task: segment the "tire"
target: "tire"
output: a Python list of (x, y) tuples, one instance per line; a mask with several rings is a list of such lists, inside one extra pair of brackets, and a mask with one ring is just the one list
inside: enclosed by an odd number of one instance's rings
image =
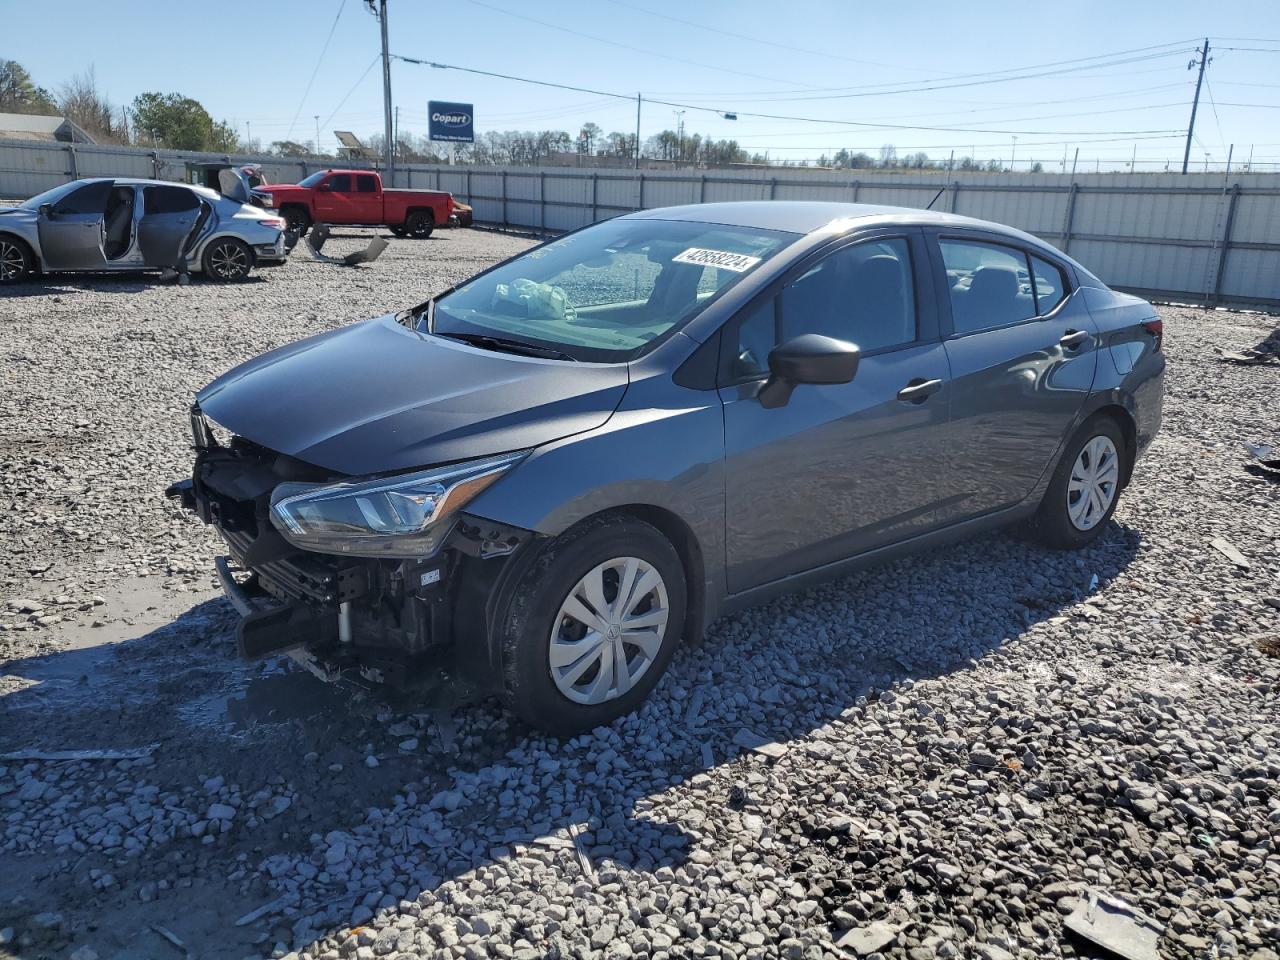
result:
[(432, 211), (417, 211), (410, 214), (405, 221), (404, 227), (408, 235), (415, 239), (428, 239), (432, 234), (435, 227), (435, 220)]
[(253, 264), (253, 255), (249, 247), (241, 241), (227, 237), (221, 237), (211, 241), (206, 248), (202, 258), (202, 265), (205, 275), (211, 279), (222, 281), (239, 281), (247, 277)]
[(297, 234), (299, 238), (305, 236), (312, 224), (312, 218), (305, 208), (294, 205), (285, 207), (279, 212), (286, 222), (286, 229)]
[(0, 235), (0, 285), (19, 283), (29, 278), (35, 271), (35, 261), (32, 252), (24, 241), (11, 235)]
[[(686, 605), (684, 568), (674, 547), (656, 528), (637, 520), (615, 515), (588, 520), (544, 548), (523, 573), (494, 624), (499, 629), (507, 705), (529, 724), (554, 735), (568, 736), (602, 725), (634, 710), (646, 698), (663, 674), (683, 633)], [(598, 584), (604, 605), (611, 608), (630, 573), (632, 588), (645, 590), (631, 598), (631, 619), (644, 618), (635, 628), (611, 634), (622, 638), (611, 642), (604, 627), (593, 635), (600, 638), (575, 658), (574, 644), (588, 644), (593, 633), (583, 621), (595, 614), (587, 597), (594, 591), (583, 583)], [(620, 692), (615, 673), (625, 663), (629, 681)], [(617, 624), (621, 611), (608, 610), (605, 623)], [(565, 611), (575, 605), (583, 620)], [(644, 642), (625, 642), (629, 636)]]
[[(1128, 449), (1121, 428), (1110, 416), (1102, 415), (1087, 421), (1069, 442), (1057, 467), (1031, 525), (1031, 533), (1036, 540), (1053, 549), (1072, 550), (1083, 548), (1099, 536), (1115, 511), (1127, 472)], [(1094, 502), (1089, 504), (1089, 490), (1094, 492)]]

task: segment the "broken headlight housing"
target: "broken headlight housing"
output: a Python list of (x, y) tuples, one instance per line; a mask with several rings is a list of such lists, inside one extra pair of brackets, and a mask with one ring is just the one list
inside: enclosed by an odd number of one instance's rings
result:
[(390, 477), (325, 484), (287, 483), (277, 486), (271, 495), (271, 522), (285, 539), (303, 550), (375, 558), (424, 558), (434, 553), (452, 526), (449, 522), (459, 510), (523, 459), (529, 451), (521, 451), (454, 465)]

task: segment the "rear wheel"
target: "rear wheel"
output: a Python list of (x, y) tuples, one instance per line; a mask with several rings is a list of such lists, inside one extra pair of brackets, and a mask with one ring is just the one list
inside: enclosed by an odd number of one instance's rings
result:
[(14, 236), (0, 236), (0, 284), (18, 283), (30, 276), (34, 269), (34, 259), (26, 244)]
[(1032, 530), (1038, 540), (1055, 549), (1079, 549), (1093, 541), (1102, 531), (1116, 509), (1126, 467), (1127, 448), (1121, 429), (1111, 417), (1103, 415), (1086, 422), (1069, 443), (1051, 481), (1032, 524)]
[(252, 254), (248, 246), (242, 242), (233, 238), (220, 238), (215, 240), (207, 247), (203, 256), (203, 269), (206, 275), (213, 279), (227, 281), (242, 280), (247, 276), (252, 265)]
[(295, 233), (300, 237), (304, 236), (309, 229), (312, 223), (311, 217), (305, 208), (296, 206), (288, 206), (281, 210), (281, 216), (286, 220), (286, 229)]
[(435, 221), (433, 213), (429, 211), (418, 211), (409, 215), (405, 222), (404, 227), (409, 236), (415, 239), (425, 239), (430, 237), (434, 231)]
[(612, 516), (588, 521), (548, 546), (523, 575), (499, 620), (508, 704), (531, 725), (557, 735), (569, 735), (604, 724), (635, 709), (647, 697), (666, 669), (683, 630), (687, 598), (683, 568), (676, 550), (655, 527), (626, 517)]

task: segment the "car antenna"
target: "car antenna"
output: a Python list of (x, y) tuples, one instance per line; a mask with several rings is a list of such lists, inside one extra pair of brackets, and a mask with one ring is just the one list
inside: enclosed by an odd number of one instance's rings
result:
[(946, 191), (947, 187), (945, 184), (935, 195), (925, 209), (927, 210), (931, 210), (934, 204), (942, 195)]

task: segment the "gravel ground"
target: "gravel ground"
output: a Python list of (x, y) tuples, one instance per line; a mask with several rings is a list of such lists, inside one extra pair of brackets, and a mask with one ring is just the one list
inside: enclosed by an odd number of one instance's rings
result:
[[(466, 230), (393, 245), (374, 266), (353, 271), (295, 258), (241, 286), (59, 277), (4, 294), (0, 304), (0, 751), (124, 750), (82, 759), (0, 759), (0, 956), (95, 957), (750, 957), (1037, 958), (1091, 955), (1063, 921), (1094, 891), (1124, 900), (1160, 928), (1160, 956), (1277, 958), (1280, 930), (1280, 487), (1246, 472), (1241, 440), (1279, 442), (1280, 364), (1235, 367), (1214, 354), (1255, 344), (1276, 325), (1263, 315), (1162, 308), (1171, 365), (1164, 428), (1101, 540), (1081, 554), (1051, 554), (1002, 534), (847, 578), (716, 623), (705, 643), (682, 652), (646, 707), (608, 728), (564, 742), (534, 735), (489, 702), (387, 699), (321, 684), (279, 662), (245, 665), (232, 658), (234, 614), (212, 587), (213, 536), (162, 499), (163, 486), (188, 470), (186, 410), (192, 392), (230, 365), (277, 344), (417, 301), (530, 241)], [(359, 248), (367, 238), (347, 230), (325, 252)], [(1246, 569), (1210, 545), (1218, 537), (1237, 547)], [(776, 746), (744, 751), (743, 730)]]

